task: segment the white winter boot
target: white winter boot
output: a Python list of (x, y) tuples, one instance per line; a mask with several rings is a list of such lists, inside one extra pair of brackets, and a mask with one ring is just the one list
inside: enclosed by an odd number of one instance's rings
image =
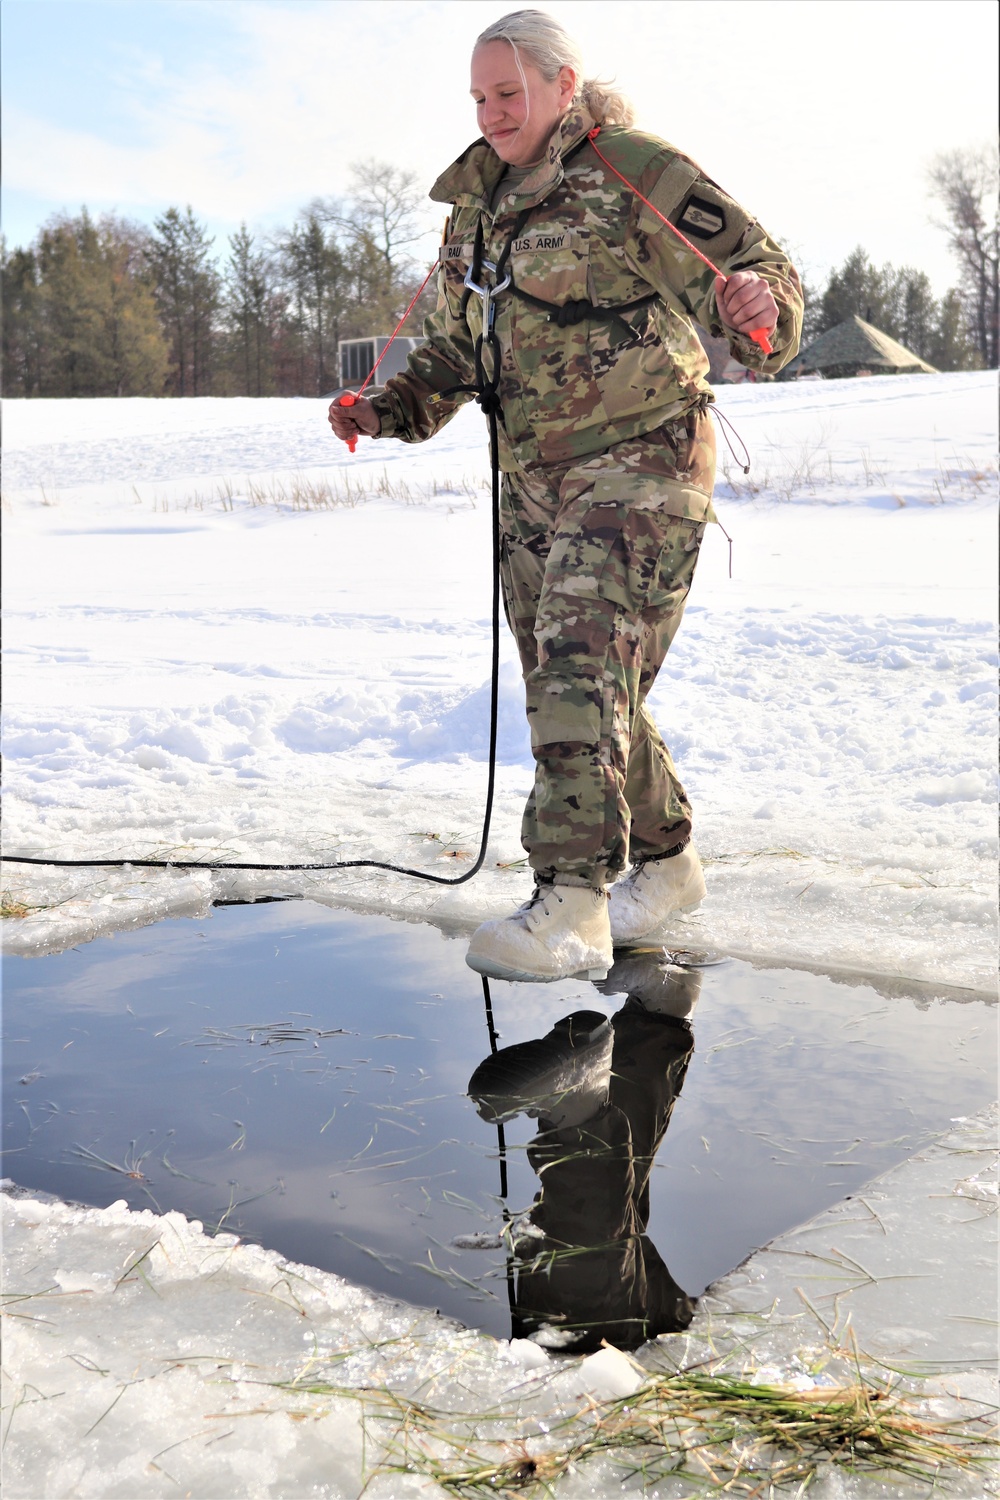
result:
[(674, 913), (694, 911), (707, 893), (700, 860), (692, 842), (678, 854), (665, 858), (640, 862), (629, 874), (611, 888), (609, 902), (612, 939), (617, 947), (626, 947), (647, 941)]
[(613, 960), (607, 892), (586, 887), (543, 884), (538, 886), (530, 900), (508, 918), (484, 922), (474, 933), (466, 958), (470, 967), (482, 974), (507, 980), (548, 982), (568, 978), (604, 978)]

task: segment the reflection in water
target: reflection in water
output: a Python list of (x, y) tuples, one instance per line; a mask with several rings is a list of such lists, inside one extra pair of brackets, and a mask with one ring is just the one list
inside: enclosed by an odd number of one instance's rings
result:
[(503, 1122), (523, 1113), (538, 1120), (539, 1131), (526, 1152), (541, 1185), (529, 1214), (509, 1224), (512, 1333), (554, 1347), (585, 1351), (598, 1348), (603, 1338), (621, 1348), (632, 1349), (658, 1334), (686, 1328), (693, 1316), (694, 1303), (673, 1278), (648, 1235), (650, 1174), (695, 1046), (689, 1019), (701, 989), (700, 971), (680, 966), (662, 949), (621, 956), (598, 989), (605, 994), (628, 997), (610, 1021), (599, 1012), (582, 1010), (562, 1018), (545, 1036), (495, 1051), (477, 1067), (467, 1089), (481, 1116), (502, 1131)]
[[(530, 1286), (532, 1250), (594, 1249), (624, 1236), (620, 1260), (640, 1285), (624, 1298), (626, 1316), (657, 1314), (655, 1276), (640, 1236), (649, 1234), (676, 1281), (693, 1297), (762, 1244), (844, 1198), (996, 1095), (989, 1047), (996, 1014), (983, 1000), (914, 988), (911, 1000), (879, 1002), (871, 986), (793, 970), (755, 969), (737, 960), (705, 974), (697, 1005), (697, 1047), (668, 1133), (656, 1148), (690, 1044), (683, 1022), (695, 988), (673, 970), (635, 955), (613, 971), (608, 998), (572, 980), (556, 987), (493, 985), (498, 1020), (510, 1033), (488, 1041), (481, 1004), (471, 1004), (463, 941), (443, 942), (435, 928), (291, 903), (219, 910), (210, 923), (176, 919), (42, 959), (4, 957), (3, 1141), (8, 1172), (24, 1187), (87, 1203), (178, 1211), (385, 1293), (427, 1306), (502, 1338), (510, 1334), (505, 1255), (523, 1271), (521, 1304), (536, 1323), (585, 1321), (557, 1258), (548, 1278)], [(628, 1121), (622, 1149), (601, 1134), (602, 1169), (583, 1181), (584, 1230), (552, 1222), (580, 1170), (545, 1163), (539, 1179), (522, 1150), (538, 1121), (519, 1118), (507, 1125), (510, 1216), (529, 1236), (497, 1223), (496, 1135), (475, 1116), (465, 1088), (478, 1058), (509, 1041), (537, 1035), (572, 1009), (620, 1013), (610, 1033), (615, 1054), (607, 1101)], [(598, 1091), (600, 1070), (568, 1065), (567, 1085), (549, 1080), (550, 1113), (575, 1082), (583, 1137), (598, 1135), (583, 1102)], [(510, 1111), (532, 1107), (516, 1077), (505, 1083)], [(657, 1152), (648, 1221), (643, 1184)], [(673, 952), (675, 970), (706, 958)], [(616, 1213), (598, 1201), (612, 1178)], [(521, 1218), (542, 1184), (546, 1204)], [(620, 1286), (622, 1263), (603, 1274)]]

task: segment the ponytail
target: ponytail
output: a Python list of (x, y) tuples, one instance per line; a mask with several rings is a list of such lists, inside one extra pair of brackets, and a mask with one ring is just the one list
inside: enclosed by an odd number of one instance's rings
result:
[(562, 67), (569, 66), (578, 78), (575, 102), (581, 103), (598, 125), (633, 125), (635, 116), (633, 106), (623, 94), (600, 80), (583, 78), (583, 61), (579, 47), (559, 23), (541, 10), (526, 9), (511, 13), (490, 24), (477, 38), (476, 47), (494, 41), (506, 41), (512, 48), (520, 69), (520, 53), (526, 55), (547, 81), (554, 81)]

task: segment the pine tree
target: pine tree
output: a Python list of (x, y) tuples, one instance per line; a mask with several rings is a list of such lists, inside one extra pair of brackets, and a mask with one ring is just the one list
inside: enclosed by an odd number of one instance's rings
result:
[(17, 396), (28, 397), (38, 394), (41, 370), (41, 307), (36, 256), (32, 249), (15, 249), (8, 253), (5, 242), (0, 242), (0, 285), (2, 289), (2, 341), (3, 393), (8, 398)]
[[(312, 205), (300, 214), (298, 222), (279, 239), (278, 261), (286, 302), (285, 324), (286, 328), (285, 355), (294, 358), (296, 368), (293, 377), (299, 394), (323, 394), (339, 381), (336, 357), (337, 344), (344, 333), (345, 307), (348, 293), (345, 260), (333, 234), (327, 232), (317, 207)], [(286, 379), (293, 372), (286, 370)]]
[(967, 312), (959, 289), (953, 288), (941, 299), (928, 357), (929, 361), (942, 371), (975, 369), (984, 367), (982, 356), (969, 337)]
[(841, 267), (831, 273), (821, 299), (817, 333), (825, 332), (854, 315), (888, 332), (884, 325), (889, 320), (890, 288), (883, 273), (872, 264), (863, 248), (859, 245), (847, 258)]
[(245, 395), (260, 396), (272, 390), (272, 297), (271, 272), (267, 255), (255, 249), (255, 241), (243, 222), (239, 231), (230, 237), (230, 255), (223, 278), (224, 304), (229, 326), (232, 371), (237, 388)]
[(927, 274), (905, 267), (898, 274), (897, 306), (895, 320), (898, 333), (892, 334), (907, 348), (926, 361), (933, 363), (932, 350), (935, 341), (939, 309)]
[(58, 216), (47, 222), (30, 251), (15, 251), (5, 264), (5, 358), (9, 356), (16, 386), (8, 385), (8, 394), (57, 396), (161, 395), (166, 367), (166, 350), (145, 268), (142, 229), (109, 215), (96, 224), (84, 208), (77, 217)]
[(38, 256), (43, 333), (40, 394), (48, 396), (104, 395), (110, 379), (106, 349), (102, 349), (99, 335), (102, 318), (102, 280), (98, 267), (98, 246), (96, 229), (85, 208), (77, 219), (51, 220), (38, 241)]
[(183, 214), (173, 206), (155, 223), (147, 254), (156, 287), (157, 304), (171, 343), (171, 393), (181, 396), (210, 394), (213, 384), (220, 283), (219, 272), (209, 258), (213, 242), (189, 205)]

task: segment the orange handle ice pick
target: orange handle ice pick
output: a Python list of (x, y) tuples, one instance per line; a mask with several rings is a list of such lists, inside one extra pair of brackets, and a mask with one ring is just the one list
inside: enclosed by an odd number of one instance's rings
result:
[[(358, 399), (356, 395), (352, 393), (345, 393), (339, 400), (340, 407), (350, 407), (356, 404)], [(357, 446), (357, 434), (356, 432), (344, 441), (346, 441), (349, 451), (353, 455)]]

